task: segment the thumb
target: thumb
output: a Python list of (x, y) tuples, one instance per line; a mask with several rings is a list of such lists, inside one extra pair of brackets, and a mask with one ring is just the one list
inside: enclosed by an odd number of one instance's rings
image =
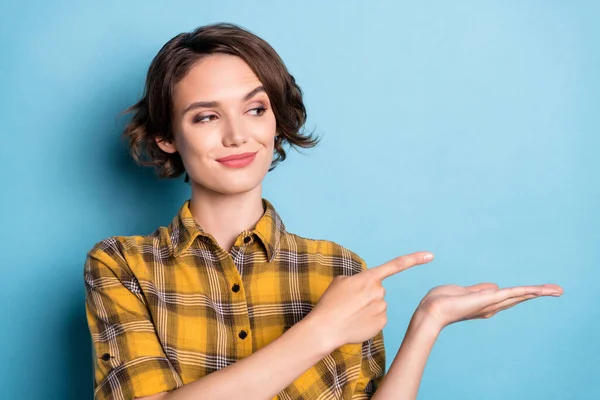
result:
[(499, 290), (499, 286), (495, 283), (485, 282), (486, 283), (481, 283), (465, 287), (469, 290), (472, 291), (479, 291), (487, 289), (490, 289)]

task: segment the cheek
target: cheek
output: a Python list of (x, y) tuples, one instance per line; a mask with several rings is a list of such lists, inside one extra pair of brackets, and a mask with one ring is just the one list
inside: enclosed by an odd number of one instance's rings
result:
[(210, 157), (212, 153), (212, 149), (216, 148), (216, 144), (211, 142), (211, 136), (205, 135), (204, 136), (191, 134), (187, 131), (187, 135), (180, 135), (182, 137), (177, 145), (180, 154), (186, 166), (196, 165), (206, 159)]
[(266, 148), (274, 148), (274, 143), (276, 131), (276, 122), (275, 117), (271, 114), (270, 118), (266, 121), (262, 131), (262, 141)]
[(270, 168), (275, 155), (275, 145), (276, 123), (274, 116), (272, 116), (261, 125), (260, 130), (257, 131), (258, 135), (255, 137), (263, 149), (265, 155), (261, 164), (261, 169), (264, 169), (266, 171)]

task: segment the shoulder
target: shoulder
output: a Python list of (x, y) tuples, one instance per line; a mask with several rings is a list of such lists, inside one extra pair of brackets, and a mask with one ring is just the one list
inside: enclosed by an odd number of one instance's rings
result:
[(349, 249), (334, 241), (329, 240), (308, 238), (292, 233), (286, 231), (282, 242), (281, 251), (291, 253), (296, 253), (310, 258), (314, 261), (331, 266), (341, 268), (340, 273), (346, 275), (352, 275), (362, 271), (366, 270), (366, 263), (359, 255)]
[(135, 275), (134, 269), (136, 265), (144, 264), (144, 260), (148, 260), (148, 255), (153, 255), (170, 254), (172, 251), (172, 242), (166, 227), (161, 226), (151, 233), (146, 235), (116, 236), (107, 237), (94, 244), (91, 249), (87, 252), (84, 270), (85, 274), (91, 274), (95, 275), (105, 273), (105, 270), (109, 270), (114, 274), (118, 275), (123, 274)]

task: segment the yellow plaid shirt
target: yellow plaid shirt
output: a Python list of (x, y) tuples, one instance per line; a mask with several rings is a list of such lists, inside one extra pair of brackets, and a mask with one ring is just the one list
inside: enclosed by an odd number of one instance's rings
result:
[[(279, 337), (312, 310), (335, 276), (355, 274), (367, 268), (364, 261), (354, 253), (331, 241), (306, 239), (286, 231), (281, 219), (270, 202), (263, 198), (264, 214), (252, 230), (240, 232), (230, 252), (226, 251), (193, 220), (187, 200), (170, 224), (146, 236), (112, 237), (97, 243), (87, 255), (84, 271), (87, 319), (93, 343), (96, 399), (130, 399), (173, 390), (241, 360)], [(384, 376), (385, 358), (382, 332), (362, 344), (348, 344), (330, 354), (308, 370), (274, 398), (279, 399), (369, 399)]]

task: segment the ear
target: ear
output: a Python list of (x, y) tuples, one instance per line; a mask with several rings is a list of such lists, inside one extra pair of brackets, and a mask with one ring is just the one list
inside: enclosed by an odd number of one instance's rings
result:
[(167, 153), (172, 153), (170, 154), (177, 152), (177, 149), (173, 140), (172, 139), (166, 140), (162, 137), (156, 137), (155, 140), (160, 149)]

